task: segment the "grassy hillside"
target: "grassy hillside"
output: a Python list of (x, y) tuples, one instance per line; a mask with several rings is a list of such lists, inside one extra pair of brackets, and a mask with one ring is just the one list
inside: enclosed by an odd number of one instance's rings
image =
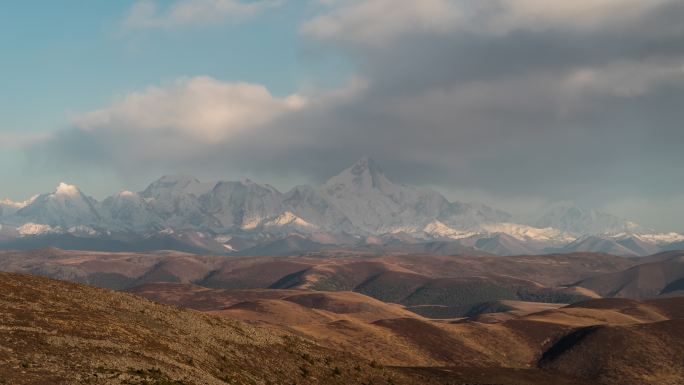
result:
[(0, 277), (0, 291), (4, 294), (0, 304), (0, 384), (137, 384), (141, 385), (270, 384), (363, 384), (415, 383), (408, 375), (341, 353), (320, 347), (313, 343), (286, 333), (250, 326), (244, 323), (154, 303), (136, 296), (42, 278), (2, 273)]

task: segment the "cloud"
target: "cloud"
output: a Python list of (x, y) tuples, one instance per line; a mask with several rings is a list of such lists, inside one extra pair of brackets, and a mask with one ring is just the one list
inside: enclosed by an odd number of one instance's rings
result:
[[(431, 185), (455, 194), (469, 190), (469, 199), (494, 196), (506, 208), (548, 200), (574, 200), (587, 205), (613, 208), (613, 214), (645, 220), (650, 227), (656, 218), (645, 211), (663, 213), (662, 223), (674, 226), (682, 217), (667, 209), (668, 202), (679, 202), (678, 192), (684, 190), (683, 120), (684, 2), (671, 0), (633, 1), (604, 0), (565, 2), (518, 0), (404, 1), (363, 0), (339, 0), (320, 5), (320, 12), (300, 27), (303, 38), (321, 52), (340, 51), (355, 63), (358, 78), (339, 90), (299, 92), (277, 97), (260, 85), (222, 82), (211, 78), (190, 78), (132, 93), (111, 105), (77, 119), (75, 125), (32, 147), (29, 159), (44, 158), (50, 164), (78, 168), (82, 164), (100, 164), (123, 175), (186, 172), (202, 176), (249, 175), (287, 187), (306, 179), (321, 181), (360, 157), (369, 154), (381, 162), (391, 178), (400, 182)], [(647, 209), (633, 209), (643, 201)]]
[(649, 92), (658, 87), (673, 86), (684, 86), (684, 57), (668, 58), (668, 59), (620, 61), (601, 67), (583, 69), (579, 68), (568, 75), (563, 84), (570, 92), (582, 94), (586, 93), (611, 95), (619, 97), (635, 97)]
[(333, 9), (308, 21), (301, 26), (301, 32), (305, 35), (320, 40), (351, 41), (375, 44), (407, 34), (418, 33), (440, 33), (450, 30), (458, 21), (461, 16), (457, 8), (452, 5), (448, 0), (371, 0), (367, 1), (345, 1), (333, 5)]
[(125, 29), (139, 29), (156, 28), (169, 29), (227, 21), (240, 21), (281, 5), (283, 0), (264, 0), (252, 1), (230, 0), (177, 0), (163, 9), (153, 0), (139, 0), (131, 8), (123, 24)]
[(506, 34), (517, 31), (559, 31), (584, 32), (611, 27), (627, 26), (647, 13), (676, 2), (676, 0), (589, 0), (563, 1), (531, 0), (368, 0), (359, 1), (350, 0), (344, 1), (324, 2), (330, 7), (302, 25), (301, 32), (306, 36), (322, 41), (333, 41), (367, 45), (376, 45), (414, 34), (446, 34), (454, 32), (473, 34)]
[[(577, 200), (590, 205), (599, 205), (626, 194), (666, 197), (684, 187), (684, 172), (674, 165), (684, 162), (684, 154), (676, 147), (684, 141), (684, 132), (679, 128), (684, 112), (676, 105), (684, 99), (683, 59), (684, 55), (684, 3), (673, 0), (584, 0), (565, 2), (533, 0), (449, 1), (439, 2), (451, 17), (423, 28), (415, 16), (396, 28), (393, 2), (371, 1), (336, 2), (302, 27), (304, 36), (346, 52), (355, 59), (363, 76), (371, 81), (368, 91), (342, 113), (326, 118), (328, 140), (358, 151), (367, 151), (388, 162), (396, 177), (412, 183), (430, 183), (448, 191), (476, 190), (508, 196), (514, 204), (527, 196)], [(327, 151), (328, 159), (334, 158), (332, 149)]]
[(265, 86), (257, 84), (224, 82), (210, 77), (182, 78), (167, 84), (129, 93), (109, 106), (77, 117), (70, 128), (58, 131), (29, 147), (29, 158), (43, 167), (97, 167), (109, 169), (124, 177), (128, 174), (141, 174), (145, 177), (156, 173), (185, 171), (194, 173), (234, 171), (241, 163), (261, 172), (270, 168), (275, 172), (283, 171), (279, 166), (272, 167), (274, 161), (285, 153), (318, 144), (311, 141), (316, 137), (310, 134), (309, 116), (324, 116), (339, 105), (348, 103), (364, 91), (366, 84), (362, 79), (352, 79), (342, 88), (331, 90), (310, 90), (281, 97), (271, 94)]
[(273, 96), (264, 86), (246, 83), (225, 83), (209, 77), (181, 78), (172, 83), (161, 87), (151, 87), (141, 92), (133, 92), (109, 107), (86, 114), (76, 119), (73, 126), (84, 131), (115, 130), (129, 135), (150, 134), (159, 135), (163, 134), (189, 138), (201, 142), (211, 142), (223, 140), (243, 130), (269, 123), (284, 114), (292, 113), (305, 108), (308, 103), (306, 97), (296, 94), (281, 98)]
[(561, 29), (577, 31), (585, 31), (593, 29), (601, 29), (631, 22), (640, 18), (646, 13), (666, 4), (674, 2), (674, 0), (585, 0), (563, 1), (527, 0), (485, 0), (489, 5), (491, 12), (485, 12), (481, 18), (474, 17), (471, 21), (484, 22), (478, 26), (474, 24), (470, 26), (471, 29), (482, 28), (490, 32), (505, 33), (518, 29), (524, 29), (541, 31), (546, 30)]

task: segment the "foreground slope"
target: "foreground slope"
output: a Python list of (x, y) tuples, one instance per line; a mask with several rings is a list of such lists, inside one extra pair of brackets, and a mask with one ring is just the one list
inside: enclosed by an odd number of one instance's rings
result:
[(207, 384), (321, 383), (332, 384), (375, 383), (417, 383), (405, 375), (316, 345), (286, 333), (257, 328), (239, 322), (187, 310), (156, 304), (135, 296), (43, 278), (2, 273), (0, 277), (0, 291), (4, 294), (0, 304), (0, 383), (7, 384)]

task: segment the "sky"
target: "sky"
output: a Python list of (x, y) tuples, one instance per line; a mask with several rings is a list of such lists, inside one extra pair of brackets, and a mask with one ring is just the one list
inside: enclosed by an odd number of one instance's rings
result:
[(68, 0), (56, 2), (7, 0), (0, 4), (0, 196), (21, 200), (34, 194), (51, 191), (62, 180), (99, 199), (123, 189), (140, 190), (162, 175), (184, 173), (206, 180), (248, 178), (271, 183), (283, 190), (301, 183), (320, 183), (363, 156), (372, 156), (394, 181), (433, 187), (453, 200), (482, 201), (519, 214), (552, 201), (568, 200), (640, 222), (658, 230), (684, 232), (684, 28), (684, 3), (680, 0), (577, 0), (570, 2), (530, 0), (139, 0), (101, 2)]

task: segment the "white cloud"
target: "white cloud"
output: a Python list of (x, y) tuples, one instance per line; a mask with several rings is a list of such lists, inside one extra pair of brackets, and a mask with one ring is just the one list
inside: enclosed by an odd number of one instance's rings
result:
[(255, 15), (268, 9), (276, 7), (282, 4), (282, 0), (266, 0), (252, 1), (230, 0), (177, 0), (162, 10), (155, 0), (140, 0), (132, 6), (124, 23), (124, 27), (129, 29), (162, 28), (166, 29), (224, 21), (238, 21)]
[(304, 108), (308, 102), (303, 96), (296, 94), (281, 98), (272, 95), (264, 86), (246, 83), (227, 83), (208, 77), (183, 78), (163, 87), (151, 87), (141, 92), (130, 93), (110, 107), (89, 113), (76, 119), (75, 127), (89, 131), (98, 130), (118, 130), (137, 133), (170, 133), (200, 141), (211, 142), (225, 139), (243, 130), (268, 123), (285, 114), (295, 112)]
[(330, 11), (316, 17), (302, 25), (301, 32), (306, 35), (319, 40), (330, 40), (372, 43), (378, 43), (407, 34), (418, 33), (439, 33), (447, 31), (455, 26), (460, 17), (458, 9), (448, 0), (367, 0), (363, 1), (349, 1), (337, 2)]

